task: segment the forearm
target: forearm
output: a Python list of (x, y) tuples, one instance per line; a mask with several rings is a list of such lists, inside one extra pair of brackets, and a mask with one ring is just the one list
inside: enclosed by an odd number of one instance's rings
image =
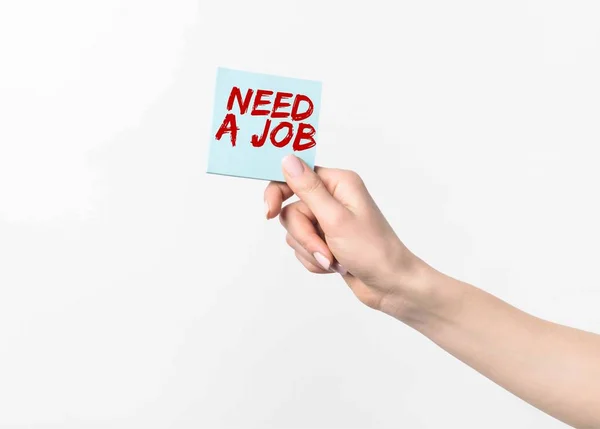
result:
[(393, 315), (422, 333), (445, 350), (501, 386), (554, 417), (577, 427), (600, 427), (600, 336), (545, 321), (530, 315), (475, 287), (448, 277), (432, 269), (422, 270), (414, 288), (404, 287), (404, 293), (397, 295), (398, 305), (387, 303)]

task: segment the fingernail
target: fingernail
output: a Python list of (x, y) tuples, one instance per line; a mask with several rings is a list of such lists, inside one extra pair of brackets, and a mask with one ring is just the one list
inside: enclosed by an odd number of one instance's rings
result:
[(314, 252), (313, 255), (315, 259), (325, 270), (329, 271), (330, 267), (330, 263), (328, 259), (322, 254), (318, 252)]
[(336, 261), (335, 260), (331, 266), (331, 269), (341, 275), (343, 275), (347, 274), (347, 270)]
[(290, 177), (295, 177), (301, 175), (303, 172), (303, 166), (300, 160), (296, 156), (292, 155), (286, 155), (282, 160), (282, 165)]
[(270, 211), (268, 203), (265, 200), (264, 205), (265, 214), (267, 219), (269, 218), (269, 211)]

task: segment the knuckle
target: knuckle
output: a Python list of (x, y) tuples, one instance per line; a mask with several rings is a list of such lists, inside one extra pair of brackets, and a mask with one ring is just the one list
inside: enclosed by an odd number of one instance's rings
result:
[(292, 236), (288, 233), (287, 232), (285, 239), (287, 245), (293, 248), (294, 246), (294, 240)]
[(308, 251), (309, 247), (308, 246), (308, 240), (306, 236), (299, 236), (295, 238), (299, 246), (304, 249)]
[(327, 222), (329, 225), (334, 227), (344, 225), (348, 220), (348, 212), (345, 210), (343, 210), (339, 209), (341, 210), (336, 210), (329, 213), (327, 218)]
[(290, 210), (291, 210), (290, 205), (286, 205), (288, 206), (283, 207), (280, 212), (279, 219), (280, 223), (285, 227), (287, 224), (288, 219)]
[(302, 188), (302, 192), (306, 194), (310, 194), (320, 190), (320, 189), (323, 185), (323, 184), (319, 178), (315, 176), (306, 182)]
[(294, 254), (296, 258), (301, 264), (305, 266), (305, 261), (304, 263), (303, 259), (298, 251), (296, 250), (294, 253)]
[(354, 171), (350, 170), (346, 170), (344, 174), (345, 175), (345, 179), (347, 182), (356, 186), (364, 186), (364, 182), (360, 175)]

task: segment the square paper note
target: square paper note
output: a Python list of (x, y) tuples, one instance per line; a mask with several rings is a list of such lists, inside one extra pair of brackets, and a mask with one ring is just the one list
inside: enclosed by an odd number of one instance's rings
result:
[(313, 169), (317, 142), (317, 130), (321, 91), (321, 82), (247, 72), (223, 68), (218, 68), (207, 173), (268, 180), (284, 181), (281, 169), (281, 161), (284, 156), (292, 153), (301, 158)]

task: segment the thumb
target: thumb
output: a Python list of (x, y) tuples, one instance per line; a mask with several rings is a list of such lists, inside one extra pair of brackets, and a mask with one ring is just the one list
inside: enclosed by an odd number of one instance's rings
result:
[(286, 155), (282, 161), (283, 173), (287, 183), (291, 189), (308, 207), (315, 216), (321, 225), (334, 223), (346, 214), (346, 208), (332, 196), (319, 176), (299, 158), (293, 155)]

